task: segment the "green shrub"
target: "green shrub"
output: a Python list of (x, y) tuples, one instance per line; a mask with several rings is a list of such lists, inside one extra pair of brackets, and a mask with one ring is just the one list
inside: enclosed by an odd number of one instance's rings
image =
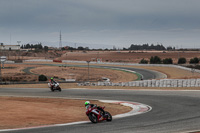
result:
[(182, 58), (184, 57), (178, 59), (178, 64), (185, 64), (186, 62), (186, 58)]
[(153, 57), (153, 55), (150, 59), (150, 64), (161, 64), (161, 62), (162, 62), (160, 57), (156, 56)]
[(144, 58), (138, 63), (141, 64), (148, 64), (148, 60), (145, 60)]
[(199, 63), (199, 59), (196, 57), (189, 60), (191, 61), (188, 63), (193, 64), (198, 64)]
[(173, 64), (173, 62), (172, 58), (165, 58), (167, 59), (163, 59), (163, 64)]
[(47, 77), (44, 75), (39, 75), (39, 81), (47, 81)]

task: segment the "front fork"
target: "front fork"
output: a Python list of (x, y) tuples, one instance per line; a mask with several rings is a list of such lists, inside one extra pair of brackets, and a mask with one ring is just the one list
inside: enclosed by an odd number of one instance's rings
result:
[(93, 110), (92, 112), (97, 115), (98, 121), (100, 120), (101, 116), (102, 116), (100, 111)]

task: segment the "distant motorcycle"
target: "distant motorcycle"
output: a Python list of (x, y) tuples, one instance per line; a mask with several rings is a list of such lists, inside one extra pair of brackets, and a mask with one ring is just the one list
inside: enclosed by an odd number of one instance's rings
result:
[[(92, 107), (94, 108), (89, 107), (86, 111), (86, 114), (91, 122), (94, 123), (95, 123), (106, 120), (107, 121), (112, 121), (112, 116), (109, 112), (105, 111), (105, 115), (103, 116), (102, 112), (97, 109), (97, 107)], [(103, 109), (106, 107), (101, 107)]]
[(50, 89), (52, 92), (56, 90), (61, 91), (61, 86), (60, 88), (59, 83), (54, 81), (53, 83), (49, 82), (48, 85)]

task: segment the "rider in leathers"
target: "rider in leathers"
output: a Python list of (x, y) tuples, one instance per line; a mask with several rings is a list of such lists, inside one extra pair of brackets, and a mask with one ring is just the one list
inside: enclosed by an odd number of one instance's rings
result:
[(89, 100), (88, 102), (87, 100), (85, 103), (86, 110), (87, 109), (90, 107), (92, 108), (97, 107), (97, 109), (101, 111), (103, 115), (104, 118), (105, 116), (105, 112), (101, 107), (96, 105), (97, 104), (90, 104)]
[(55, 85), (56, 84), (56, 80), (55, 82), (54, 78), (51, 78), (50, 83), (51, 81), (51, 84)]

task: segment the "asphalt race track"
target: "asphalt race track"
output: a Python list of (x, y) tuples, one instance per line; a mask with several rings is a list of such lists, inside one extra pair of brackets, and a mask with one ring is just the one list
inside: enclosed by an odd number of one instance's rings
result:
[[(113, 68), (124, 69), (134, 71), (142, 75), (144, 80), (150, 79), (154, 79), (167, 78), (165, 77), (166, 75), (160, 72), (156, 71), (154, 71), (146, 69), (135, 68), (127, 67), (122, 67), (108, 66), (98, 66), (101, 68)], [(95, 66), (90, 66), (93, 67), (97, 67)]]
[(103, 122), (96, 124), (89, 123), (73, 125), (56, 127), (51, 127), (13, 131), (7, 131), (6, 133), (62, 133), (86, 133), (90, 132), (95, 133), (104, 133), (102, 132), (111, 133), (134, 133), (132, 132), (141, 133), (147, 132), (154, 133), (163, 133), (183, 132), (200, 129), (200, 91), (158, 91), (152, 90), (148, 91), (140, 90), (103, 90), (71, 89), (67, 89), (60, 92), (51, 92), (48, 88), (44, 89), (29, 89), (31, 88), (23, 89), (8, 89), (0, 88), (0, 96), (23, 96), (46, 97), (73, 98), (92, 99), (117, 100), (130, 101), (143, 103), (151, 106), (152, 110), (147, 113), (134, 116), (117, 119), (115, 119), (111, 122)]

